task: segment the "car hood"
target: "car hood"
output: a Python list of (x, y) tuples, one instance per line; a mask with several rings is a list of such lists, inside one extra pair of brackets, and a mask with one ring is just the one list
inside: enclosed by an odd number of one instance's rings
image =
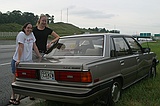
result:
[(52, 68), (61, 69), (82, 69), (82, 66), (86, 66), (87, 64), (91, 64), (98, 61), (104, 57), (51, 57), (53, 58), (49, 57), (48, 58), (46, 57), (41, 59), (36, 59), (31, 62), (21, 62), (18, 67), (21, 68), (25, 68), (25, 69), (29, 68), (30, 70), (30, 68), (35, 69), (54, 69)]

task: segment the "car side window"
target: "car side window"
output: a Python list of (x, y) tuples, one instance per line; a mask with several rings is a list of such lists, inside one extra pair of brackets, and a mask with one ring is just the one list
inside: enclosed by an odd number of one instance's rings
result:
[(116, 57), (115, 53), (114, 42), (113, 44), (113, 39), (111, 37), (110, 42), (110, 57)]
[(142, 53), (141, 47), (140, 47), (134, 38), (131, 38), (127, 37), (126, 39), (131, 49), (133, 54)]
[(128, 46), (123, 37), (115, 37), (116, 38), (113, 38), (116, 52), (117, 57), (118, 56), (123, 56), (131, 54)]

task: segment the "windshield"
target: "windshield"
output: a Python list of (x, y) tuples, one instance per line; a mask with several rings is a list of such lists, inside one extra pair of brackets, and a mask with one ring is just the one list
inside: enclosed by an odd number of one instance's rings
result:
[(53, 49), (48, 55), (49, 56), (102, 56), (103, 54), (103, 48), (104, 38), (103, 38), (104, 36), (83, 36), (79, 37), (63, 38), (59, 39), (59, 40), (57, 48)]

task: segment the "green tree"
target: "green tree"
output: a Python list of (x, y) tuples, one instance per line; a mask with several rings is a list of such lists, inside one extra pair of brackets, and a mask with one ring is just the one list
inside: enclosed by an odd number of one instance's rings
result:
[(22, 14), (22, 16), (25, 22), (30, 22), (34, 25), (35, 25), (38, 19), (38, 16), (35, 16), (33, 13), (25, 12)]
[(15, 10), (11, 12), (10, 15), (12, 18), (12, 23), (17, 23), (23, 25), (21, 24), (25, 24), (24, 23), (22, 15), (22, 12), (18, 10)]
[(8, 13), (4, 13), (0, 12), (0, 24), (15, 23), (22, 25), (27, 22), (31, 22), (32, 24), (36, 24), (36, 23), (38, 19), (38, 15), (35, 16), (33, 13), (26, 12), (22, 13), (22, 12), (18, 10), (15, 10), (11, 12), (9, 11), (6, 12)]
[(50, 20), (52, 21), (49, 23), (54, 23), (54, 15), (52, 15)]
[(44, 14), (47, 16), (47, 21), (49, 22), (47, 22), (49, 25), (50, 21), (50, 17), (52, 17), (48, 14)]

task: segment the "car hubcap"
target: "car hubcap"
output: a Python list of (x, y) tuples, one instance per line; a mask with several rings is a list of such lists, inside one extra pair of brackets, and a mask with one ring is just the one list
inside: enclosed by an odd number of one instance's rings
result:
[(119, 84), (118, 83), (114, 83), (112, 89), (112, 98), (114, 102), (117, 102), (119, 99), (120, 95), (120, 91)]
[(153, 78), (156, 76), (155, 68), (153, 67), (152, 66), (151, 74)]

